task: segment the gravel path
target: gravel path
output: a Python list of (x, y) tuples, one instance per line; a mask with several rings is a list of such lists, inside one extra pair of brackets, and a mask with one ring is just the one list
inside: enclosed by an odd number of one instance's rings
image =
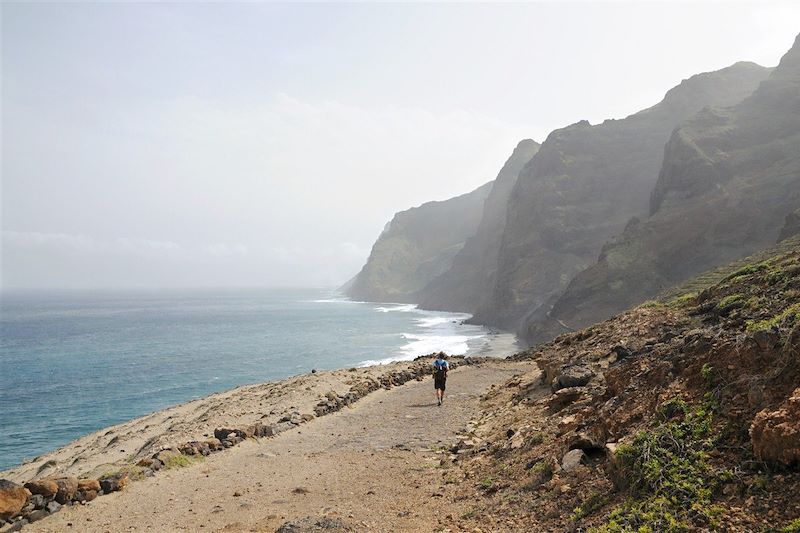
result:
[(458, 496), (447, 491), (446, 472), (439, 467), (439, 456), (434, 450), (453, 441), (477, 411), (479, 398), (490, 386), (531, 367), (530, 363), (496, 363), (458, 368), (450, 373), (445, 404), (437, 408), (431, 379), (369, 394), (350, 408), (315, 420), (272, 439), (251, 440), (227, 451), (213, 455), (195, 466), (169, 471), (131, 485), (125, 491), (101, 497), (87, 505), (68, 508), (54, 516), (26, 527), (28, 532), (213, 531), (246, 531), (273, 532), (286, 521), (310, 516), (339, 518), (358, 531), (436, 531), (442, 514), (458, 514)]

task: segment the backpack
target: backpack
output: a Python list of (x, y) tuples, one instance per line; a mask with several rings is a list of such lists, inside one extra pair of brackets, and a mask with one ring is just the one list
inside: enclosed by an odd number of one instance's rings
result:
[(437, 359), (433, 362), (435, 373), (435, 377), (440, 378), (444, 378), (447, 370), (448, 366), (446, 361)]

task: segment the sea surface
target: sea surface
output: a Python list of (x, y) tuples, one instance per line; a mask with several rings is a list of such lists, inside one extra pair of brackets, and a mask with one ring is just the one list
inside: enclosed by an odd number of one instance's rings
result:
[(316, 369), (331, 369), (404, 360), (441, 350), (454, 355), (476, 353), (484, 349), (491, 335), (484, 327), (463, 324), (467, 314), (421, 311), (408, 304), (377, 304), (349, 301), (332, 290), (239, 290), (211, 291), (4, 293), (0, 302), (0, 471), (93, 431), (180, 403), (241, 385), (280, 379)]

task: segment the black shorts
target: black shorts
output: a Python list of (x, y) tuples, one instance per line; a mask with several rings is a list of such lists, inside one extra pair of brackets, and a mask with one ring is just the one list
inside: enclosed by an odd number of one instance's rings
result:
[(434, 388), (440, 390), (444, 391), (445, 390), (446, 382), (446, 377), (439, 377), (435, 376), (434, 379)]

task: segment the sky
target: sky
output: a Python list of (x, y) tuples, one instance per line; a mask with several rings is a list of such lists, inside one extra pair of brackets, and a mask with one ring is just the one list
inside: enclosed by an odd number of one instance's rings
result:
[(2, 288), (320, 287), (340, 285), (359, 270), (383, 227), (396, 211), (465, 193), (494, 178), (518, 141), (527, 137), (542, 142), (551, 130), (585, 119), (593, 123), (626, 116), (657, 103), (668, 89), (689, 76), (746, 60), (774, 67), (800, 30), (800, 2), (753, 2), (428, 4), (120, 3), (2, 3), (2, 141)]

